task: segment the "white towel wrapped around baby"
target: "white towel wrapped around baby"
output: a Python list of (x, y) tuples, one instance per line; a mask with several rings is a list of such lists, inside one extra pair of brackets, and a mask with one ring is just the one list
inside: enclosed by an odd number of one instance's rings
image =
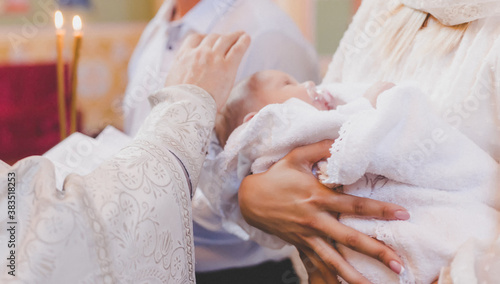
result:
[(251, 238), (263, 245), (271, 247), (281, 247), (284, 242), (246, 224), (241, 215), (237, 202), (237, 192), (241, 180), (251, 172), (256, 173), (263, 172), (294, 148), (326, 139), (337, 139), (331, 149), (332, 155), (328, 160), (326, 183), (344, 184), (344, 193), (398, 204), (408, 209), (412, 215), (410, 221), (386, 221), (360, 218), (344, 215), (340, 217), (341, 222), (357, 230), (382, 241), (394, 249), (403, 259), (406, 270), (400, 277), (377, 261), (339, 245), (340, 251), (351, 264), (373, 283), (429, 283), (435, 279), (441, 267), (449, 264), (459, 247), (472, 237), (482, 242), (491, 242), (496, 235), (499, 218), (495, 184), (498, 184), (499, 164), (470, 140), (433, 113), (419, 89), (407, 83), (384, 92), (378, 99), (376, 110), (366, 99), (360, 98), (331, 111), (319, 111), (304, 102), (293, 99), (281, 105), (270, 105), (260, 111), (250, 122), (239, 127), (230, 137), (223, 152), (217, 158), (217, 171), (225, 178), (207, 196), (213, 207), (225, 220), (223, 225), (230, 231), (246, 239)]

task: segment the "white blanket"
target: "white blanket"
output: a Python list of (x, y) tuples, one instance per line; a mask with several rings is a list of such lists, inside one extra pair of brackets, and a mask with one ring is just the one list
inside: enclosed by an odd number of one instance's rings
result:
[(387, 221), (363, 219), (350, 216), (341, 216), (341, 222), (378, 239), (395, 249), (404, 261), (406, 271), (399, 277), (377, 261), (341, 246), (339, 248), (349, 262), (373, 283), (429, 283), (436, 278), (442, 266), (447, 265), (461, 245), (471, 238), (490, 243), (496, 235), (499, 218), (498, 209), (498, 198), (495, 194), (499, 176), (499, 164), (467, 138), (433, 113), (419, 89), (407, 84), (392, 89), (379, 96), (376, 110), (364, 99), (355, 100), (333, 111), (319, 111), (301, 101), (293, 99), (282, 105), (272, 105), (265, 108), (248, 123), (237, 129), (228, 140), (225, 150), (219, 156), (216, 163), (221, 174), (225, 176), (208, 197), (217, 212), (226, 218), (225, 227), (243, 238), (252, 238), (266, 246), (279, 247), (283, 242), (246, 224), (242, 218), (237, 205), (237, 191), (242, 178), (251, 172), (261, 173), (295, 147), (327, 139), (342, 137), (332, 146), (332, 156), (328, 161), (328, 182), (343, 184), (345, 193), (396, 203), (405, 207), (412, 213), (409, 221)]

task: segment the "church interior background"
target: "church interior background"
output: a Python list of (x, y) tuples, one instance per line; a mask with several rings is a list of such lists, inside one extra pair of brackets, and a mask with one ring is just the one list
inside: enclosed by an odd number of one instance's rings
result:
[[(142, 31), (161, 5), (163, 0), (27, 0), (0, 0), (0, 159), (12, 164), (16, 161), (27, 156), (42, 154), (60, 141), (58, 128), (55, 31), (54, 22), (54, 12), (56, 7), (62, 10), (67, 24), (75, 14), (80, 15), (84, 24), (83, 31), (84, 35), (78, 71), (77, 110), (78, 131), (94, 137), (109, 124), (122, 130), (122, 116), (120, 105), (127, 83), (127, 65)], [(312, 42), (318, 51), (322, 73), (326, 72), (327, 65), (361, 0), (274, 0), (294, 19), (306, 38)], [(69, 63), (72, 51), (71, 29), (67, 29), (63, 53), (65, 64)]]

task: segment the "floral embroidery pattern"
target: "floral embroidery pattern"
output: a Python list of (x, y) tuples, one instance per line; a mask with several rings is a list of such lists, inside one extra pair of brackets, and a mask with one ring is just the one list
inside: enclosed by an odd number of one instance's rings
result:
[[(153, 109), (148, 121), (134, 142), (87, 176), (69, 175), (65, 180), (63, 193), (55, 189), (54, 165), (43, 158), (36, 157), (29, 158), (9, 169), (17, 172), (24, 182), (18, 189), (19, 218), (17, 280), (24, 283), (195, 283), (193, 238), (191, 205), (189, 187), (196, 185), (215, 118), (215, 104), (212, 98), (201, 89), (189, 85), (165, 89), (153, 99), (158, 105)], [(7, 282), (6, 272), (0, 275), (0, 283)], [(7, 185), (6, 175), (0, 175), (0, 181)], [(6, 196), (0, 193), (0, 201), (4, 201)]]

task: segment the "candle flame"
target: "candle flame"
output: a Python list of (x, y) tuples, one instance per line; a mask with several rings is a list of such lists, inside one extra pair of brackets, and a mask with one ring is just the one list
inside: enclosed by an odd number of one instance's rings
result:
[(63, 21), (63, 16), (61, 11), (56, 11), (55, 16), (55, 25), (57, 29), (61, 29), (63, 27), (64, 19)]
[(82, 23), (81, 18), (77, 15), (73, 17), (73, 29), (76, 31), (80, 31), (82, 28)]

